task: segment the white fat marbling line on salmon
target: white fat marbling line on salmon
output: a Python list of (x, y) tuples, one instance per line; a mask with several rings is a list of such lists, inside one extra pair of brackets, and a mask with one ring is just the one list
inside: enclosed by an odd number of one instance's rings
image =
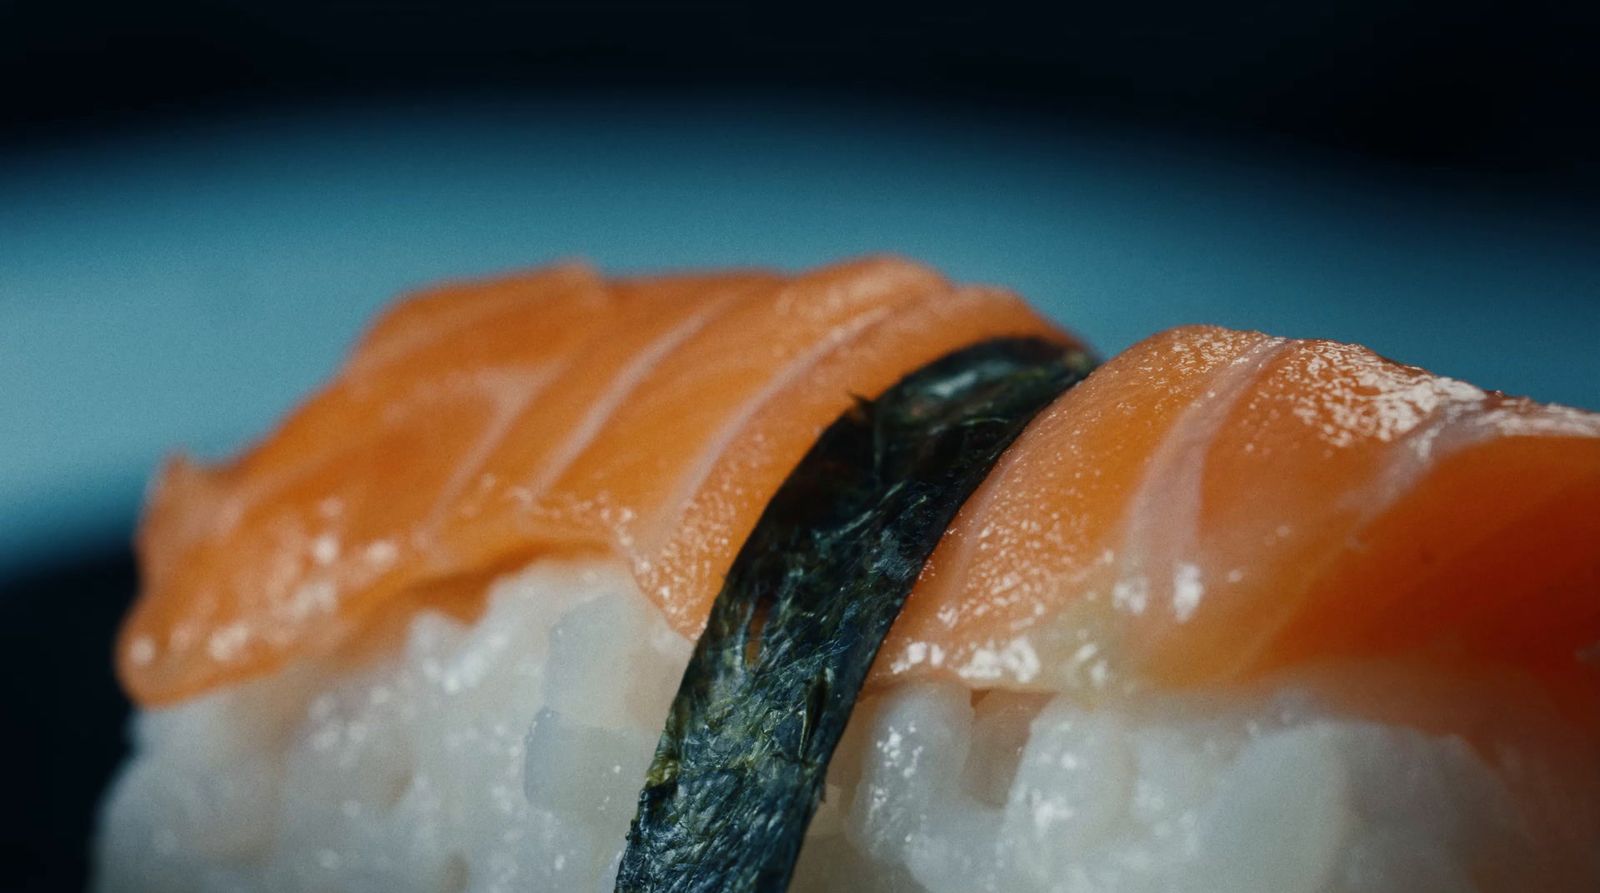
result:
[(1118, 577), (1112, 596), (1115, 607), (1139, 615), (1154, 607), (1169, 611), (1178, 622), (1187, 620), (1198, 606), (1206, 588), (1196, 548), (1202, 490), (1208, 452), (1236, 406), (1248, 396), (1264, 369), (1294, 347), (1294, 343), (1283, 338), (1268, 338), (1244, 351), (1212, 376), (1208, 389), (1177, 417), (1146, 464), (1143, 476), (1127, 507)]
[(440, 343), (459, 332), (471, 328), (485, 318), (526, 303), (530, 292), (551, 288), (553, 283), (561, 282), (567, 290), (582, 293), (581, 302), (597, 312), (614, 302), (600, 275), (584, 263), (568, 262), (541, 271), (513, 289), (506, 287), (514, 283), (498, 278), (483, 279), (479, 287), (486, 286), (494, 290), (490, 297), (476, 292), (470, 300), (456, 300), (452, 295), (452, 289), (475, 289), (473, 282), (432, 287), (414, 299), (438, 300), (442, 297), (450, 302), (450, 313), (431, 313), (400, 331), (391, 315), (413, 309), (401, 303), (380, 317), (349, 362), (346, 374), (364, 376), (408, 357), (419, 349)]
[(649, 379), (656, 368), (689, 340), (734, 306), (741, 294), (729, 294), (701, 308), (679, 323), (656, 337), (619, 370), (561, 445), (541, 463), (539, 473), (525, 485), (532, 498), (537, 499), (545, 493), (593, 442), (616, 412), (643, 383)]
[(1427, 381), (1401, 389), (1389, 404), (1405, 402), (1412, 408), (1395, 413), (1422, 417), (1394, 437), (1400, 448), (1385, 452), (1385, 468), (1368, 484), (1350, 489), (1343, 498), (1343, 504), (1359, 511), (1362, 526), (1382, 516), (1396, 501), (1416, 487), (1424, 476), (1451, 455), (1503, 437), (1557, 437), (1600, 438), (1600, 415), (1552, 404), (1540, 404), (1527, 399), (1494, 394), (1455, 379), (1430, 377)]
[[(425, 551), (444, 520), (449, 508), (466, 489), (532, 402), (558, 382), (573, 362), (572, 354), (568, 354), (561, 359), (529, 369), (502, 368), (478, 370), (472, 375), (481, 395), (489, 399), (492, 411), (467, 452), (458, 459), (454, 470), (435, 498), (428, 514), (412, 534), (414, 544)], [(399, 413), (401, 404), (391, 409)]]
[[(331, 387), (348, 387), (358, 399), (365, 389), (365, 377), (379, 373), (384, 366), (404, 359), (419, 348), (431, 345), (487, 316), (527, 301), (525, 293), (511, 292), (494, 301), (455, 301), (452, 313), (446, 316), (429, 315), (426, 322), (397, 333), (390, 318), (381, 318), (372, 333), (382, 335), (374, 341), (371, 333), (346, 363)], [(302, 476), (327, 457), (317, 453), (309, 453), (275, 464), (266, 475), (256, 475), (227, 489), (228, 495), (209, 502), (209, 511), (187, 513), (188, 525), (194, 532), (182, 538), (186, 543), (224, 536), (240, 522), (247, 507), (261, 503), (266, 495)], [(582, 287), (583, 301), (598, 310), (611, 299), (597, 274), (581, 264), (568, 264), (550, 270), (539, 279), (565, 279), (575, 288)], [(192, 484), (206, 485), (208, 471), (185, 460), (177, 470)], [(339, 512), (323, 512), (324, 519), (336, 520)], [(437, 397), (437, 386), (423, 391)], [(152, 479), (153, 484), (167, 478), (167, 474)], [(555, 375), (559, 370), (544, 370)]]
[(1438, 424), (1414, 445), (1410, 459), (1420, 472), (1428, 461), (1436, 462), (1452, 453), (1500, 437), (1563, 437), (1600, 438), (1600, 415), (1553, 404), (1540, 404), (1525, 398), (1514, 398), (1480, 392), (1481, 398), (1476, 404), (1466, 400), (1446, 407), (1439, 415)]
[(665, 509), (651, 530), (636, 537), (635, 568), (641, 576), (649, 573), (653, 560), (670, 547), (673, 532), (678, 528), (682, 511), (707, 482), (730, 447), (746, 430), (754, 418), (775, 398), (811, 372), (823, 359), (896, 315), (938, 299), (951, 300), (952, 292), (949, 284), (921, 269), (897, 264), (879, 264), (879, 276), (837, 287), (821, 297), (809, 291), (813, 284), (805, 281), (787, 283), (776, 298), (778, 317), (835, 312), (839, 304), (860, 304), (895, 296), (900, 289), (916, 288), (915, 294), (856, 313), (853, 318), (830, 327), (826, 334), (772, 375), (758, 391), (739, 405), (707, 442), (698, 459), (683, 472), (664, 505)]
[(1485, 423), (1493, 426), (1494, 431), (1509, 436), (1549, 436), (1600, 437), (1600, 414), (1590, 412), (1558, 404), (1539, 404), (1525, 398), (1511, 398), (1485, 415)]
[[(1314, 437), (1336, 449), (1367, 441), (1390, 442), (1408, 434), (1447, 406), (1480, 406), (1487, 393), (1476, 387), (1458, 380), (1432, 375), (1416, 367), (1370, 362), (1371, 352), (1358, 346), (1328, 342), (1302, 342), (1300, 348), (1304, 358), (1297, 377), (1306, 379), (1308, 385), (1297, 392), (1291, 412), (1308, 425)], [(1332, 377), (1340, 386), (1330, 388), (1313, 386), (1326, 377)]]
[[(1491, 395), (1470, 385), (1442, 378), (1462, 388), (1442, 388), (1427, 394), (1426, 415), (1410, 427), (1389, 438), (1398, 448), (1385, 451), (1383, 467), (1369, 482), (1353, 484), (1341, 497), (1339, 504), (1358, 513), (1358, 528), (1376, 520), (1389, 510), (1444, 458), (1453, 452), (1492, 436), (1494, 432), (1482, 424)], [(1426, 392), (1414, 387), (1406, 389), (1414, 394)]]
[[(547, 562), (492, 584), (484, 617), (470, 626), (427, 611), (414, 617), (403, 647), (363, 667), (298, 664), (273, 677), (237, 685), (135, 719), (135, 748), (105, 804), (95, 850), (96, 890), (173, 892), (338, 891), (460, 893), (609, 890), (642, 779), (691, 645), (673, 632), (622, 567)], [(791, 890), (920, 893), (1385, 893), (1471, 889), (1495, 893), (1525, 890), (1544, 848), (1528, 837), (1501, 778), (1459, 740), (1341, 716), (1291, 680), (1273, 688), (1123, 697), (1090, 709), (1071, 694), (986, 692), (947, 682), (897, 685), (858, 705), (830, 768), (826, 797), (810, 829)], [(1539, 771), (1538, 753), (1527, 752), (1522, 771)]]
[(697, 460), (679, 480), (665, 504), (666, 510), (639, 550), (646, 564), (641, 565), (641, 573), (648, 571), (648, 556), (658, 554), (669, 541), (682, 511), (706, 483), (729, 448), (746, 430), (755, 416), (775, 398), (810, 372), (827, 356), (888, 319), (901, 307), (881, 305), (837, 327), (787, 364), (752, 396), (743, 402), (710, 439)]

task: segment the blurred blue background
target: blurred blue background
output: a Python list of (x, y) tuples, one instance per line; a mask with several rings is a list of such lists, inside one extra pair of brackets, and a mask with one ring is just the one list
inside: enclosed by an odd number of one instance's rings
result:
[(0, 0), (0, 690), (18, 768), (0, 814), (0, 888), (53, 890), (81, 888), (96, 801), (123, 751), (127, 704), (110, 675), (110, 638), (137, 584), (130, 545), (144, 481), (172, 450), (221, 458), (259, 436), (327, 375), (379, 306), (417, 285), (581, 257), (614, 274), (733, 264), (804, 268), (868, 252), (898, 252), (968, 280), (1013, 287), (1109, 354), (1165, 327), (1198, 321), (1362, 342), (1390, 356), (1491, 387), (1600, 410), (1600, 6), (1557, 1), (1363, 0), (1327, 5), (1231, 0), (1211, 4), (841, 3), (782, 4), (397, 0), (146, 0), (137, 4)]
[(330, 371), (376, 308), (405, 290), (433, 281), (581, 256), (612, 272), (750, 264), (794, 269), (867, 252), (898, 252), (932, 263), (958, 279), (1008, 285), (1109, 353), (1170, 325), (1204, 322), (1361, 342), (1393, 357), (1494, 388), (1600, 409), (1600, 229), (1593, 218), (1548, 200), (1455, 191), (1310, 152), (1287, 158), (1245, 144), (1177, 138), (1100, 125), (1040, 127), (982, 114), (912, 113), (899, 106), (738, 98), (671, 101), (466, 102), (329, 108), (202, 124), (9, 158), (0, 172), (0, 462), (0, 548), (13, 562), (72, 545), (74, 534), (126, 530), (148, 472), (172, 449), (220, 457), (259, 435)]

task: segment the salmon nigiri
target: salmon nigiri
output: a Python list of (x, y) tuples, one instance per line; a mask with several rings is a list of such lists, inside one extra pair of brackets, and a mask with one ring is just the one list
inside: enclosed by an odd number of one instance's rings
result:
[[(1478, 389), (1350, 346), (1194, 326), (1152, 336), (1022, 415), (933, 543), (873, 661), (810, 812), (792, 888), (933, 890), (1594, 890), (1600, 878), (1600, 416)], [(936, 368), (946, 373), (928, 392), (950, 400), (980, 372), (949, 365), (973, 345), (1026, 343), (1063, 356), (1086, 356), (1084, 345), (1002, 289), (956, 286), (914, 263), (875, 258), (790, 277), (760, 271), (609, 281), (578, 265), (437, 289), (402, 302), (380, 319), (332, 381), (261, 443), (220, 466), (174, 459), (153, 487), (138, 541), (145, 584), (118, 640), (118, 674), (139, 705), (135, 753), (105, 807), (98, 882), (105, 889), (561, 889), (627, 886), (629, 821), (664, 719), (694, 687), (690, 649), (744, 571), (786, 492), (826, 504), (830, 477), (802, 475), (833, 436)]]

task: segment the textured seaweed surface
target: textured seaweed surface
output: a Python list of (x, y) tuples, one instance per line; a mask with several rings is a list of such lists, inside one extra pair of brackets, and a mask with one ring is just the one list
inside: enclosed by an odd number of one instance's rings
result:
[(1031, 418), (1093, 366), (1086, 353), (1039, 339), (991, 340), (949, 355), (911, 374), (874, 401), (863, 400), (829, 427), (776, 493), (729, 571), (679, 688), (642, 792), (616, 883), (618, 891), (782, 891), (790, 879), (807, 826), (819, 801), (826, 769), (873, 659), (927, 558), (960, 506)]

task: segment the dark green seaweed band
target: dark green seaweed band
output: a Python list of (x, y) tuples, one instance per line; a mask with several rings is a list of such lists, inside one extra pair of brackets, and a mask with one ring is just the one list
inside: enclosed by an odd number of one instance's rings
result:
[(943, 357), (906, 377), (874, 401), (861, 400), (828, 428), (779, 489), (734, 561), (683, 677), (641, 795), (616, 882), (617, 891), (783, 891), (789, 882), (809, 822), (821, 797), (826, 769), (875, 655), (928, 557), (961, 505), (1035, 414), (1092, 369), (1092, 359), (1081, 351), (1037, 338), (986, 341)]

